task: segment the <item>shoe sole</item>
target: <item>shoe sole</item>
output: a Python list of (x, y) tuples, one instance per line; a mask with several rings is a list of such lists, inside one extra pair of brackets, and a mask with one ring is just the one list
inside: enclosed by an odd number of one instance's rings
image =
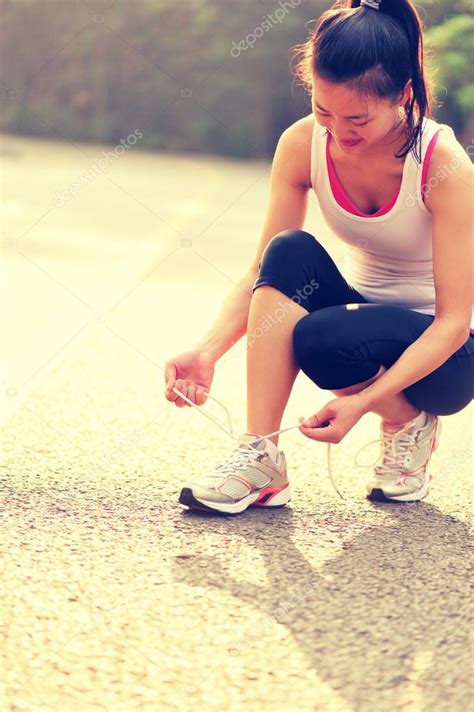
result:
[(179, 503), (191, 508), (211, 512), (217, 512), (225, 514), (239, 514), (245, 511), (247, 508), (252, 506), (270, 508), (280, 508), (286, 505), (291, 499), (291, 490), (288, 483), (285, 487), (277, 491), (270, 488), (266, 488), (260, 491), (252, 493), (237, 502), (228, 504), (212, 502), (212, 503), (201, 500), (195, 497), (191, 488), (186, 487), (182, 489), (179, 498)]
[(423, 485), (417, 492), (396, 496), (387, 496), (381, 488), (374, 488), (366, 495), (368, 500), (381, 502), (410, 502), (422, 500), (429, 494), (430, 483), (433, 479), (429, 469), (432, 455), (436, 450), (439, 444), (441, 432), (441, 420), (438, 421), (434, 437), (433, 446), (427, 464), (427, 476)]

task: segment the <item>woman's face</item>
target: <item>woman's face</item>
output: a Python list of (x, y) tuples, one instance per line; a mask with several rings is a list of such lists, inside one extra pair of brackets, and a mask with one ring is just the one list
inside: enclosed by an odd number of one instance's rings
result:
[(328, 129), (342, 151), (346, 153), (359, 154), (377, 146), (390, 139), (395, 128), (400, 121), (399, 107), (409, 98), (407, 89), (398, 104), (372, 96), (365, 97), (359, 94), (346, 83), (332, 83), (315, 76), (313, 81), (312, 104), (313, 112), (318, 123)]

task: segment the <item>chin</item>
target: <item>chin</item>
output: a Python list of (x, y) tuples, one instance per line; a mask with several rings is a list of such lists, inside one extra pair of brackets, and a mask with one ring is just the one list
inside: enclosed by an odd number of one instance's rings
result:
[(350, 145), (346, 145), (338, 140), (339, 145), (343, 150), (348, 151), (354, 151), (359, 149), (363, 146), (364, 142), (364, 140), (363, 139), (359, 139), (357, 143), (351, 146)]

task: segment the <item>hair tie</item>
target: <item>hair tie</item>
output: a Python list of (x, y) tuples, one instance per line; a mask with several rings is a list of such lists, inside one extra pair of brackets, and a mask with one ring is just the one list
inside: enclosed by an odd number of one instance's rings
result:
[(379, 10), (381, 2), (381, 0), (361, 0), (360, 4), (361, 8), (362, 6), (366, 6), (371, 8), (375, 10)]

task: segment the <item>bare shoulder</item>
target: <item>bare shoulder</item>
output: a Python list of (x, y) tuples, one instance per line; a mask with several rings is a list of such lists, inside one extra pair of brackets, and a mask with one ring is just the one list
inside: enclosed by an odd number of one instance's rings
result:
[(453, 197), (460, 199), (466, 198), (473, 185), (474, 174), (472, 162), (469, 154), (455, 136), (442, 128), (439, 133), (430, 161), (427, 178), (428, 191), (427, 192), (426, 206), (431, 212), (443, 200)]
[(291, 125), (281, 134), (275, 154), (275, 160), (286, 174), (289, 182), (296, 185), (305, 186), (309, 189), (311, 185), (310, 171), (311, 151), (311, 144), (314, 125), (314, 116), (311, 112), (311, 114), (298, 120)]
[(438, 164), (438, 168), (443, 163), (451, 161), (455, 162), (457, 167), (461, 166), (472, 167), (471, 159), (468, 153), (456, 137), (448, 131), (442, 128), (439, 132), (438, 138), (430, 161), (430, 166)]

